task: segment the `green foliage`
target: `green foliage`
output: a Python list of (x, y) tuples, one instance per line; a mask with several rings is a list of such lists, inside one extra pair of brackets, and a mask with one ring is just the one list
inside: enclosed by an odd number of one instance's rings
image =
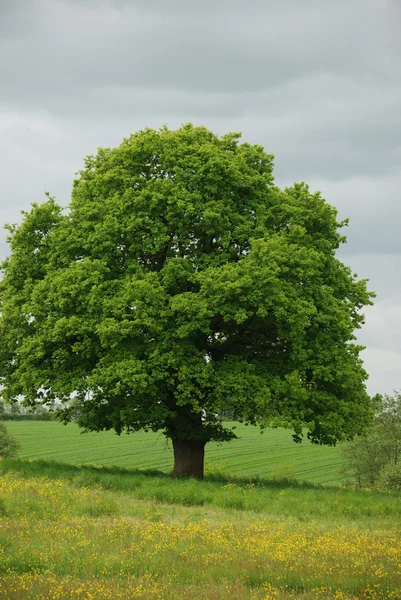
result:
[(229, 466), (227, 460), (220, 460), (219, 462), (213, 463), (209, 461), (205, 461), (205, 473), (208, 478), (217, 479), (227, 479), (229, 476)]
[(383, 469), (380, 475), (380, 485), (384, 488), (390, 490), (396, 490), (401, 491), (401, 462), (395, 463), (397, 464), (391, 463), (386, 465)]
[(1, 420), (0, 423), (0, 456), (2, 459), (7, 458), (12, 458), (16, 456), (19, 448), (19, 443), (9, 434), (5, 425)]
[(126, 138), (118, 148), (99, 148), (97, 155), (87, 157), (72, 190), (72, 201), (66, 213), (50, 198), (42, 205), (33, 204), (20, 225), (9, 226), (10, 257), (3, 264), (4, 277), (1, 283), (0, 370), (4, 398), (11, 400), (22, 395), (26, 404), (62, 402), (59, 416), (66, 422), (73, 419), (86, 430), (162, 430), (168, 437), (204, 441), (235, 438), (234, 430), (223, 426), (217, 415), (226, 409), (234, 419), (264, 426), (274, 424), (293, 428), (295, 441), (300, 441), (304, 428), (313, 443), (332, 444), (361, 432), (373, 411), (365, 388), (366, 378), (353, 332), (363, 324), (362, 307), (371, 303), (372, 293), (334, 255), (344, 237), (338, 232), (337, 211), (303, 183), (281, 190), (273, 184), (272, 158), (260, 147), (240, 142), (238, 133), (218, 137), (206, 129), (188, 124), (176, 131), (147, 129)]
[(15, 414), (13, 413), (1, 413), (0, 419), (6, 421), (50, 421), (54, 420), (54, 416), (48, 411), (44, 411), (37, 414), (35, 413)]
[(348, 463), (345, 471), (353, 476), (360, 486), (384, 487), (390, 489), (401, 489), (401, 392), (394, 392), (393, 396), (387, 395), (377, 399), (380, 403), (377, 409), (373, 425), (365, 436), (359, 436), (344, 446), (344, 454)]

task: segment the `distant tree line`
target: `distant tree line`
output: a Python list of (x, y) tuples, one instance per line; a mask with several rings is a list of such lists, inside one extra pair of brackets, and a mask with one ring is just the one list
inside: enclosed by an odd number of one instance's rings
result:
[(36, 420), (45, 421), (54, 420), (53, 412), (42, 406), (38, 406), (31, 408), (27, 408), (20, 405), (20, 403), (6, 404), (0, 399), (0, 420), (7, 421)]

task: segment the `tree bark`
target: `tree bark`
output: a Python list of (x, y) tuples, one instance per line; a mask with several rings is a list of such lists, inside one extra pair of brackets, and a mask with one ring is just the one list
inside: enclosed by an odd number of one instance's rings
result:
[(194, 440), (185, 440), (172, 438), (174, 457), (174, 468), (170, 475), (178, 477), (192, 476), (200, 479), (204, 479), (204, 464), (205, 442)]

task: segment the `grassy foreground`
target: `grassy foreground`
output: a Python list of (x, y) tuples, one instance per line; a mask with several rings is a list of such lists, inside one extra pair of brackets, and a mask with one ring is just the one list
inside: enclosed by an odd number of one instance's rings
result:
[(217, 481), (175, 480), (161, 474), (110, 468), (81, 467), (46, 461), (3, 460), (0, 464), (0, 599), (125, 599), (266, 600), (275, 598), (284, 600), (333, 599), (399, 599), (401, 586), (401, 495), (282, 481), (252, 480), (219, 477)]
[[(155, 469), (165, 472), (172, 471), (172, 452), (171, 445), (167, 445), (165, 437), (159, 434), (139, 432), (131, 435), (116, 436), (113, 432), (106, 432), (82, 434), (76, 424), (63, 425), (57, 422), (24, 421), (20, 422), (8, 421), (7, 426), (9, 432), (21, 442), (20, 458), (52, 459), (59, 462), (74, 463), (86, 463), (142, 469)], [(270, 429), (261, 434), (259, 429), (238, 424), (237, 435), (241, 438), (224, 444), (207, 444), (206, 449), (206, 461), (208, 466), (214, 468), (223, 464), (228, 473), (240, 476), (289, 477), (319, 483), (341, 483), (341, 476), (339, 471), (343, 461), (339, 447), (315, 446), (306, 441), (301, 444), (294, 444), (291, 435), (291, 431), (282, 429)]]

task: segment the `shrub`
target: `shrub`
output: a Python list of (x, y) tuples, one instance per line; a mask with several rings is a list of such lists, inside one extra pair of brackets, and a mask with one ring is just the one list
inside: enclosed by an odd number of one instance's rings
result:
[(29, 413), (25, 414), (19, 413), (15, 414), (2, 412), (0, 415), (0, 419), (4, 421), (50, 421), (55, 420), (53, 414), (49, 412), (45, 412), (38, 414), (33, 413), (33, 414)]
[(358, 436), (352, 441), (344, 445), (343, 452), (347, 462), (345, 473), (352, 476), (360, 487), (372, 487), (390, 489), (401, 489), (401, 392), (394, 392), (392, 396), (386, 395), (380, 398), (380, 402), (375, 416), (373, 425), (365, 436)]
[(381, 486), (389, 490), (401, 491), (401, 462), (396, 464), (390, 464), (385, 467), (381, 474), (380, 481)]
[(16, 456), (19, 446), (18, 442), (9, 434), (6, 428), (5, 424), (0, 421), (0, 458), (13, 458)]

